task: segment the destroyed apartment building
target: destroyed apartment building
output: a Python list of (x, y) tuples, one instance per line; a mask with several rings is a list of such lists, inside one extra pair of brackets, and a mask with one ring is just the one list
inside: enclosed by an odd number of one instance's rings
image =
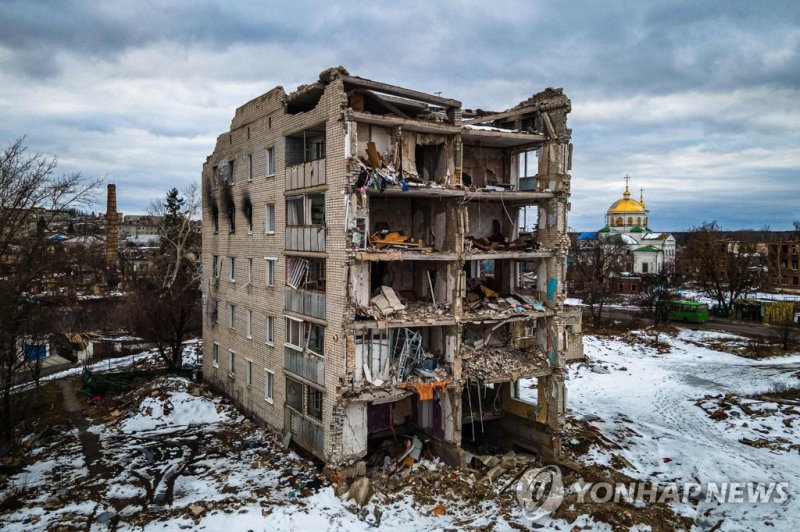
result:
[(566, 119), (571, 103), (560, 89), (548, 89), (504, 112), (469, 111), (457, 100), (356, 77), (340, 67), (321, 72), (319, 80), (288, 94), (280, 86), (237, 108), (230, 130), (220, 135), (203, 168), (204, 376), (254, 417), (281, 432), (334, 469), (361, 460), (392, 441), (425, 441), (426, 449), (453, 465), (465, 464), (465, 450), (475, 445), (528, 449), (549, 460), (560, 454), (565, 397), (563, 364), (570, 350), (580, 350), (580, 320), (564, 308), (571, 149)]

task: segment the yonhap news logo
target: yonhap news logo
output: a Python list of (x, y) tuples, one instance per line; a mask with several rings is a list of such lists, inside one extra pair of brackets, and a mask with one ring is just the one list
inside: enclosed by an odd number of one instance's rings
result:
[(577, 503), (593, 503), (597, 504), (641, 501), (648, 504), (676, 502), (689, 503), (712, 502), (731, 504), (749, 504), (784, 503), (789, 500), (788, 482), (719, 482), (697, 483), (692, 482), (680, 483), (675, 482), (658, 484), (650, 482), (613, 483), (607, 482), (585, 482), (581, 479), (565, 488), (560, 469), (553, 465), (529, 470), (522, 475), (516, 487), (516, 495), (524, 515), (534, 522), (550, 515), (560, 507), (566, 494), (575, 494)]

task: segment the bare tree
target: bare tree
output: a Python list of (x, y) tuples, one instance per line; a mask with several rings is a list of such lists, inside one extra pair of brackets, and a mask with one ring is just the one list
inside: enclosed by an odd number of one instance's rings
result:
[(129, 323), (134, 332), (155, 344), (168, 367), (173, 370), (182, 368), (182, 343), (187, 335), (201, 326), (200, 297), (200, 236), (197, 217), (200, 211), (200, 196), (196, 185), (185, 189), (183, 197), (174, 188), (168, 192), (164, 203), (154, 202), (148, 211), (158, 221), (159, 248), (143, 275), (135, 281), (133, 292), (129, 299)]
[(43, 297), (46, 292), (56, 290), (63, 277), (58, 275), (63, 265), (57, 252), (57, 246), (48, 238), (47, 229), (56, 216), (66, 209), (91, 203), (99, 181), (86, 180), (78, 173), (62, 176), (56, 176), (56, 160), (37, 153), (29, 153), (23, 137), (5, 147), (0, 156), (0, 274), (0, 384), (2, 396), (2, 410), (0, 414), (0, 425), (6, 436), (13, 426), (15, 409), (13, 387), (25, 372), (33, 369), (35, 374), (40, 364), (34, 361), (32, 368), (24, 351), (24, 344), (44, 336), (54, 321), (55, 308), (44, 304)]
[(785, 302), (775, 302), (767, 306), (764, 320), (769, 323), (775, 334), (779, 340), (784, 351), (788, 351), (792, 342), (797, 335), (800, 328), (795, 321), (795, 303), (790, 300)]
[(588, 305), (594, 327), (600, 326), (603, 309), (608, 299), (613, 293), (613, 283), (626, 268), (629, 260), (627, 246), (619, 239), (611, 238), (618, 235), (611, 235), (607, 239), (584, 241), (573, 247), (573, 256), (572, 267), (582, 289), (583, 302)]
[(728, 314), (734, 301), (756, 287), (764, 273), (764, 257), (759, 253), (755, 242), (726, 240), (723, 236), (716, 222), (710, 222), (693, 229), (688, 239), (682, 259), (686, 275), (692, 278), (706, 295), (715, 300), (724, 314)]

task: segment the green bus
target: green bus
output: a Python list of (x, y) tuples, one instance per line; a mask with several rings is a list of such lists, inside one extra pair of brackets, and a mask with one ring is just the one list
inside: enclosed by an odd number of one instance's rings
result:
[(684, 300), (680, 300), (672, 302), (668, 316), (670, 321), (679, 321), (697, 323), (706, 323), (709, 319), (709, 309), (708, 305), (694, 301)]

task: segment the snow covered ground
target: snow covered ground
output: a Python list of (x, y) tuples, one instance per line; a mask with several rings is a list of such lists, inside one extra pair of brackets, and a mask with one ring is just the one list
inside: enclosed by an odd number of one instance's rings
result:
[[(711, 418), (726, 394), (735, 400), (756, 394), (800, 387), (800, 354), (778, 358), (751, 360), (705, 348), (702, 344), (721, 339), (736, 340), (731, 334), (684, 330), (674, 337), (660, 336), (671, 348), (665, 355), (645, 344), (635, 345), (617, 338), (588, 336), (584, 338), (585, 351), (591, 363), (574, 367), (568, 372), (568, 415), (587, 420), (618, 448), (610, 449), (595, 445), (583, 459), (586, 463), (613, 464), (613, 454), (621, 455), (629, 465), (621, 468), (622, 472), (634, 478), (658, 483), (679, 482), (789, 482), (790, 501), (783, 504), (700, 503), (698, 507), (688, 504), (674, 505), (677, 512), (696, 518), (696, 525), (707, 528), (721, 522), (720, 530), (800, 530), (800, 408), (777, 403), (744, 399), (749, 415), (734, 405), (722, 420)], [(760, 438), (773, 445), (758, 447), (742, 443)]]
[[(457, 473), (426, 459), (414, 467), (442, 473), (424, 501), (412, 496), (413, 484), (419, 485), (421, 475), (408, 477), (409, 486), (397, 493), (377, 492), (360, 518), (354, 502), (336, 496), (332, 485), (320, 477), (318, 466), (284, 447), (278, 437), (254, 425), (207, 388), (176, 377), (163, 377), (126, 396), (120, 408), (100, 406), (85, 419), (84, 428), (54, 431), (33, 442), (25, 469), (10, 478), (0, 498), (17, 497), (21, 504), (0, 512), (1, 530), (39, 530), (59, 527), (98, 530), (374, 530), (376, 507), (382, 511), (380, 529), (393, 530), (488, 528), (507, 530), (530, 525), (510, 495), (469, 502), (457, 488)], [(746, 341), (724, 333), (685, 330), (674, 336), (661, 335), (670, 352), (628, 338), (587, 336), (584, 340), (589, 362), (569, 369), (567, 405), (572, 427), (581, 422), (596, 431), (598, 443), (573, 456), (579, 462), (621, 472), (635, 479), (655, 482), (788, 481), (791, 500), (783, 504), (670, 503), (674, 510), (695, 520), (697, 529), (746, 530), (800, 530), (800, 408), (762, 398), (759, 394), (800, 388), (800, 354), (770, 359), (746, 359), (704, 347), (715, 342)], [(570, 530), (574, 527), (606, 530), (611, 528), (584, 515), (570, 523), (559, 519), (538, 523), (548, 529)], [(565, 447), (573, 452), (580, 433), (567, 433)], [(535, 392), (527, 381), (520, 386), (524, 396), (535, 401)], [(440, 503), (446, 510), (443, 516), (431, 512)]]

